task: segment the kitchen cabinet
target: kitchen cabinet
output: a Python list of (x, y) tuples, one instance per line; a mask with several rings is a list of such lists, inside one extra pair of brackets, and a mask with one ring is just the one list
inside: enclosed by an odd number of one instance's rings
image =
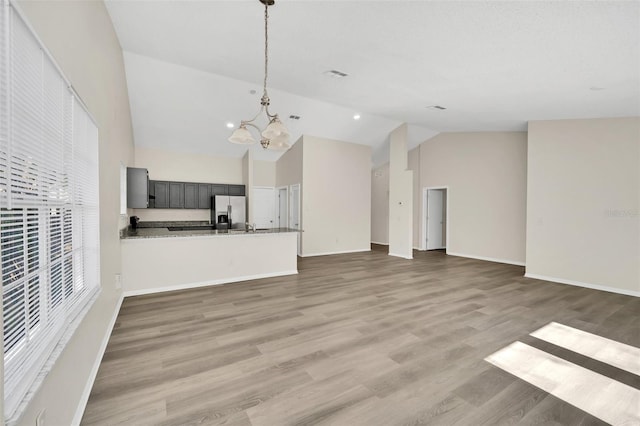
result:
[(197, 209), (199, 205), (198, 186), (200, 186), (196, 183), (184, 183), (184, 209)]
[(211, 197), (212, 193), (211, 188), (212, 184), (198, 184), (198, 207), (196, 208), (203, 209), (211, 209)]
[(158, 208), (169, 208), (169, 182), (163, 181), (153, 181), (153, 194), (155, 198), (153, 207)]
[(175, 182), (167, 181), (149, 181), (149, 187), (147, 195), (148, 203), (148, 208), (195, 209), (211, 209), (211, 198), (216, 195), (245, 196), (246, 192), (244, 185), (213, 184), (205, 183)]
[(184, 208), (184, 183), (180, 182), (169, 182), (169, 208)]
[(243, 185), (228, 185), (228, 195), (233, 196), (245, 196), (245, 186)]
[(135, 168), (127, 167), (127, 208), (145, 208), (149, 207), (149, 183), (148, 170), (143, 168)]
[(212, 184), (211, 186), (212, 196), (217, 195), (229, 195), (228, 190), (228, 186), (230, 185), (218, 184)]

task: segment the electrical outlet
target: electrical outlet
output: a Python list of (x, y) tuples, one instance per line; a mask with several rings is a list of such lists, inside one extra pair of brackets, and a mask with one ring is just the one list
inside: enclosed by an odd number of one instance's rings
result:
[(36, 418), (36, 423), (35, 421), (36, 426), (45, 426), (45, 409), (43, 409), (38, 415)]
[(117, 273), (116, 275), (115, 273), (115, 288), (117, 289), (121, 289), (122, 285), (122, 281), (121, 274)]

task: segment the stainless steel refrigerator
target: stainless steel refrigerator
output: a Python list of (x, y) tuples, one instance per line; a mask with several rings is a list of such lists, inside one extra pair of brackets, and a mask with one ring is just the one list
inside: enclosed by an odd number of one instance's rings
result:
[(233, 229), (244, 228), (246, 221), (246, 196), (237, 196), (217, 195), (212, 197), (211, 223), (216, 225), (216, 228), (221, 229), (228, 228)]

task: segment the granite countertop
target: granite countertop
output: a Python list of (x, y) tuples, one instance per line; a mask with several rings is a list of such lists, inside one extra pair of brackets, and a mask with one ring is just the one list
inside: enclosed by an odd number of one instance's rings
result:
[(276, 234), (283, 233), (300, 232), (299, 230), (288, 228), (278, 228), (260, 229), (248, 232), (243, 229), (222, 230), (208, 229), (169, 230), (170, 227), (196, 227), (200, 226), (204, 227), (208, 225), (208, 222), (189, 221), (191, 222), (183, 221), (179, 222), (139, 222), (137, 231), (132, 230), (130, 226), (121, 231), (121, 239), (135, 239), (154, 238), (177, 237), (219, 236)]

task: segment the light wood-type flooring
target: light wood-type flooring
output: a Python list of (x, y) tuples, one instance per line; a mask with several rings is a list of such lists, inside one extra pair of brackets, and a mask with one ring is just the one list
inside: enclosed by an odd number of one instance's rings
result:
[(606, 422), (487, 362), (485, 358), (517, 341), (637, 389), (640, 385), (639, 376), (529, 335), (551, 321), (639, 348), (640, 344), (640, 298), (524, 278), (522, 267), (449, 256), (441, 252), (414, 252), (414, 261), (387, 256), (383, 247), (377, 246), (370, 252), (298, 259), (299, 275), (126, 298), (109, 342), (83, 418), (83, 425), (368, 425), (487, 425), (510, 424), (535, 425), (598, 425)]

